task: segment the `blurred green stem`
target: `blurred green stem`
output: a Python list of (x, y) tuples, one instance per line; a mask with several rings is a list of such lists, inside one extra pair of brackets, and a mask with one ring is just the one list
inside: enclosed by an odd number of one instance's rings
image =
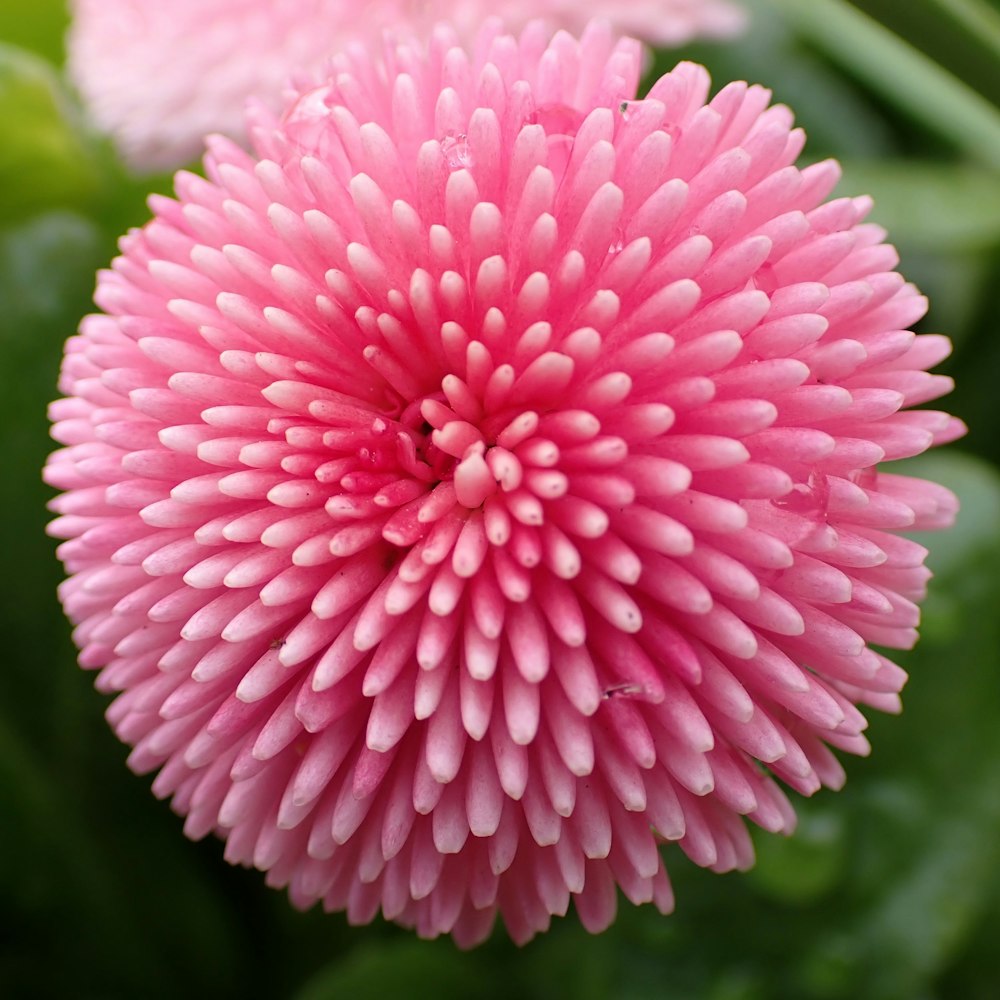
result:
[(1000, 12), (984, 0), (926, 0), (930, 5), (935, 7), (979, 41), (979, 43), (990, 50), (996, 58), (1000, 60)]
[[(912, 115), (926, 127), (949, 141), (975, 159), (996, 169), (1000, 169), (1000, 111), (979, 94), (893, 33), (843, 0), (764, 0), (764, 6), (777, 11), (806, 39), (898, 107)], [(950, 3), (954, 7), (979, 8), (969, 0), (935, 0), (940, 4)]]

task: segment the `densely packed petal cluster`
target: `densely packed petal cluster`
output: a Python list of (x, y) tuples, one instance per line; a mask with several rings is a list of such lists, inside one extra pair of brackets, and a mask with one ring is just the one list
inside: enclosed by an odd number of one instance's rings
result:
[(68, 42), (69, 70), (97, 125), (112, 135), (126, 159), (137, 169), (171, 169), (184, 165), (203, 152), (203, 135), (217, 131), (241, 142), (245, 140), (244, 105), (249, 96), (261, 97), (279, 110), (282, 91), (290, 75), (306, 76), (322, 70), (331, 55), (352, 40), (375, 43), (385, 28), (427, 30), (439, 17), (458, 27), (463, 37), (471, 38), (486, 16), (499, 13), (511, 24), (520, 25), (541, 15), (557, 26), (581, 28), (589, 16), (605, 16), (620, 29), (659, 45), (679, 45), (696, 36), (723, 37), (739, 31), (746, 17), (730, 0), (598, 0), (585, 4), (570, 0), (370, 0), (360, 4), (337, 0), (172, 0), (160, 3), (149, 0), (72, 0), (73, 20)]
[(956, 502), (943, 487), (875, 468), (961, 434), (961, 423), (934, 409), (907, 409), (949, 390), (950, 379), (926, 371), (948, 353), (946, 338), (909, 332), (926, 302), (902, 277), (864, 198), (826, 200), (839, 175), (832, 161), (797, 169), (803, 135), (763, 88), (731, 83), (710, 100), (707, 72), (683, 63), (635, 101), (640, 46), (592, 26), (580, 41), (531, 25), (517, 41), (490, 26), (470, 56), (440, 27), (428, 49), (400, 44), (376, 64), (360, 50), (336, 58), (331, 79), (293, 100), (279, 121), (257, 113), (254, 158), (226, 139), (212, 140), (204, 178), (180, 172), (176, 199), (152, 198), (153, 221), (122, 239), (122, 254), (100, 278), (94, 314), (67, 345), (48, 473), (68, 577), (60, 593), (85, 665), (116, 698), (107, 712), (137, 771), (151, 771), (194, 837), (219, 833), (230, 861), (258, 866), (300, 906), (318, 901), (361, 922), (376, 914), (471, 945), (488, 934), (498, 911), (515, 939), (525, 941), (574, 901), (585, 927), (597, 931), (614, 917), (617, 891), (668, 912), (673, 903), (658, 844), (674, 839), (696, 863), (722, 872), (753, 862), (744, 816), (770, 831), (790, 831), (795, 815), (774, 777), (805, 795), (845, 777), (831, 749), (867, 753), (861, 704), (894, 711), (904, 673), (870, 645), (910, 647), (927, 576), (923, 548), (895, 532), (947, 524)]

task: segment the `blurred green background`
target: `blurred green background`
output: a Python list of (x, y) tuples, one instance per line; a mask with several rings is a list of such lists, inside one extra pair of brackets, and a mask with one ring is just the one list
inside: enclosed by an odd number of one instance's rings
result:
[[(792, 840), (758, 836), (758, 866), (749, 874), (720, 877), (694, 867), (673, 847), (667, 851), (679, 909), (670, 919), (623, 903), (617, 925), (597, 939), (586, 936), (573, 915), (520, 951), (498, 930), (486, 946), (464, 955), (446, 941), (424, 943), (390, 925), (350, 928), (341, 915), (297, 912), (258, 875), (225, 865), (218, 842), (188, 843), (177, 818), (123, 764), (127, 752), (108, 731), (91, 677), (79, 670), (53, 591), (61, 574), (43, 531), (47, 493), (37, 474), (50, 447), (45, 417), (64, 340), (88, 308), (96, 270), (113, 256), (117, 235), (146, 218), (145, 193), (169, 188), (168, 178), (130, 179), (106, 143), (90, 132), (60, 72), (67, 15), (61, 0), (3, 0), (0, 10), (0, 448), (3, 457), (0, 604), (0, 997), (126, 998), (267, 996), (292, 1000), (406, 996), (735, 1000), (858, 998), (862, 1000), (992, 1000), (999, 995), (1000, 882), (1000, 423), (996, 291), (1000, 286), (1000, 2), (996, 0), (755, 0), (752, 32), (732, 45), (695, 46), (682, 54), (706, 62), (718, 83), (737, 78), (766, 83), (793, 108), (809, 134), (808, 160), (836, 155), (845, 163), (844, 193), (870, 193), (902, 256), (902, 270), (931, 296), (932, 310), (920, 328), (950, 333), (956, 353), (944, 368), (960, 382), (948, 405), (972, 426), (963, 443), (911, 464), (956, 489), (964, 503), (959, 527), (945, 537), (928, 539), (937, 576), (926, 604), (922, 643), (899, 659), (911, 674), (902, 718), (872, 717), (873, 758), (849, 761), (847, 790), (798, 802), (802, 827)], [(677, 53), (661, 53), (655, 71), (668, 69)]]

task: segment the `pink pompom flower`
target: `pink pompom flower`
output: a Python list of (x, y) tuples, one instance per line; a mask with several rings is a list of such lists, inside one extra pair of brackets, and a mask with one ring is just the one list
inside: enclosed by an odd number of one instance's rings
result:
[(104, 313), (87, 317), (66, 348), (47, 482), (61, 490), (52, 527), (69, 575), (60, 596), (100, 691), (119, 693), (107, 713), (137, 772), (157, 771), (155, 794), (171, 797), (190, 837), (223, 836), (229, 861), (259, 867), (301, 907), (318, 901), (360, 923), (377, 914), (469, 946), (487, 936), (498, 911), (515, 941), (526, 941), (574, 902), (584, 926), (596, 932), (614, 919), (617, 886), (632, 902), (674, 905), (658, 845), (672, 839), (698, 864), (721, 872), (753, 863), (744, 817), (770, 831), (791, 831), (795, 815), (774, 778), (805, 795), (845, 780), (832, 749), (866, 754), (864, 705), (895, 712), (904, 672), (871, 646), (907, 648), (915, 641), (926, 551), (897, 531), (947, 525), (957, 504), (945, 488), (875, 467), (960, 435), (963, 425), (940, 411), (910, 408), (950, 390), (950, 379), (926, 371), (949, 353), (946, 338), (909, 332), (927, 303), (902, 277), (864, 198), (826, 199), (839, 176), (833, 161), (796, 168), (804, 137), (765, 89), (734, 82), (710, 99), (706, 70), (683, 63), (636, 101), (640, 46), (593, 25), (579, 41), (530, 25), (517, 41), (491, 24), (468, 55), (442, 27), (425, 49), (402, 43), (376, 63), (360, 47), (336, 58), (329, 81), (295, 97), (278, 120), (256, 112), (253, 156), (216, 137), (205, 160), (208, 178), (178, 173), (175, 199), (152, 198), (153, 221), (125, 237), (95, 296)]
[(581, 28), (590, 16), (608, 17), (616, 27), (658, 45), (679, 45), (697, 36), (726, 37), (738, 32), (746, 21), (743, 11), (728, 0), (598, 0), (583, 4), (573, 0), (370, 0), (361, 3), (333, 0), (72, 0), (73, 19), (68, 40), (68, 68), (97, 126), (112, 135), (125, 159), (138, 170), (173, 169), (189, 162), (203, 150), (203, 136), (217, 131), (244, 143), (244, 105), (250, 95), (264, 99), (275, 112), (280, 108), (283, 89), (291, 73), (302, 77), (322, 70), (330, 57), (353, 39), (377, 44), (384, 29), (407, 25), (423, 32), (439, 17), (459, 26), (462, 37), (470, 39), (488, 14), (500, 14), (513, 26), (541, 16), (556, 26)]

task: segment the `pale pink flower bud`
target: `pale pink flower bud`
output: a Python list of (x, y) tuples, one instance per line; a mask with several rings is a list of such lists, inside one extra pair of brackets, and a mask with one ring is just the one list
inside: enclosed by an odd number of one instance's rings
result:
[(123, 155), (137, 170), (173, 169), (189, 162), (202, 152), (204, 134), (220, 132), (242, 143), (246, 140), (244, 112), (247, 98), (255, 95), (277, 112), (289, 76), (301, 79), (323, 72), (331, 55), (353, 42), (377, 45), (384, 31), (416, 30), (423, 34), (439, 19), (449, 20), (470, 41), (488, 16), (499, 15), (517, 29), (533, 18), (545, 17), (552, 26), (580, 30), (590, 17), (607, 17), (616, 28), (659, 46), (679, 45), (696, 37), (729, 37), (745, 25), (745, 13), (729, 0), (538, 0), (326, 0), (71, 0), (73, 19), (68, 41), (68, 69), (98, 128), (111, 134)]

